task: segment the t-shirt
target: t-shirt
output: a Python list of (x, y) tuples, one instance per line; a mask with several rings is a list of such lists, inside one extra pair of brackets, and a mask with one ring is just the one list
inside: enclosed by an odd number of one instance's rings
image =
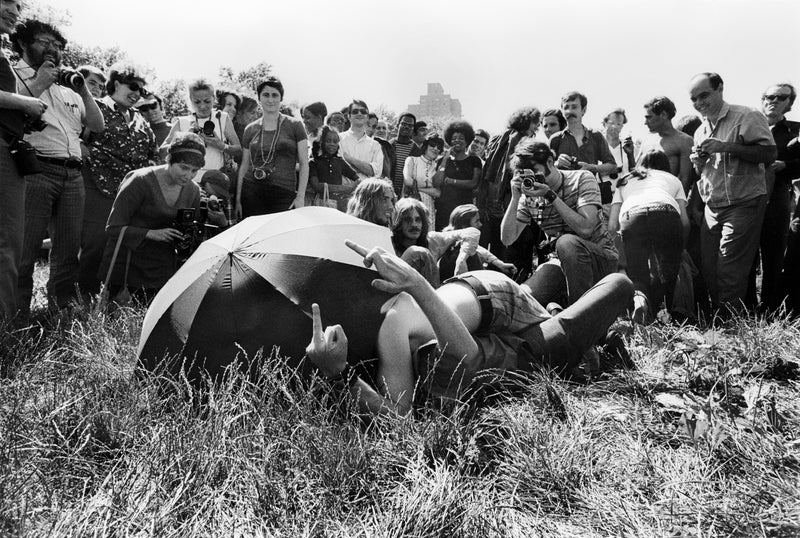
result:
[[(561, 178), (556, 185), (549, 186), (567, 206), (576, 211), (584, 206), (598, 212), (597, 222), (590, 236), (589, 240), (601, 247), (611, 257), (616, 258), (618, 254), (602, 218), (602, 209), (600, 192), (597, 181), (591, 172), (583, 170), (568, 171), (560, 170)], [(556, 238), (562, 235), (574, 233), (551, 203), (542, 207), (539, 200), (522, 194), (517, 209), (517, 220), (522, 223), (537, 222), (542, 230), (551, 238)]]
[[(22, 138), (25, 115), (22, 111), (5, 108), (0, 108), (0, 135), (4, 138)], [(0, 51), (0, 91), (11, 93), (16, 93), (17, 87), (16, 78), (8, 60), (4, 54)]]
[[(473, 203), (473, 190), (451, 185), (442, 184), (441, 189), (441, 195), (436, 201), (436, 230), (441, 230), (448, 224), (450, 215), (453, 209), (460, 205)], [(465, 159), (458, 160), (450, 158), (445, 165), (445, 177), (460, 180), (473, 180), (475, 170), (481, 171), (482, 161), (476, 156), (468, 155)]]
[(252, 165), (245, 176), (245, 180), (250, 181), (263, 182), (295, 193), (297, 186), (296, 165), (298, 161), (298, 144), (307, 138), (306, 130), (302, 121), (282, 114), (274, 161), (274, 170), (264, 180), (256, 180), (253, 174), (255, 169), (264, 167), (276, 131), (263, 131), (261, 118), (248, 125), (245, 129), (241, 145), (249, 149)]
[(621, 203), (620, 216), (633, 208), (657, 204), (668, 204), (680, 212), (680, 207), (677, 200), (687, 200), (680, 180), (671, 174), (660, 170), (649, 170), (647, 177), (642, 179), (630, 178), (624, 186), (618, 186), (613, 199), (614, 204)]

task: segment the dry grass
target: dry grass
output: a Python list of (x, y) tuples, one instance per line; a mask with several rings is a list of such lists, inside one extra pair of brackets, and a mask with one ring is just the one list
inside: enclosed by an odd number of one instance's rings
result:
[(474, 402), (422, 408), (415, 417), (382, 419), (365, 428), (320, 382), (302, 386), (288, 379), (278, 359), (263, 360), (257, 381), (233, 374), (218, 386), (199, 388), (135, 367), (135, 348), (143, 311), (130, 308), (110, 317), (82, 312), (68, 320), (41, 315), (29, 328), (0, 330), (0, 536), (440, 536), (444, 537), (579, 536), (800, 536), (800, 428), (799, 385), (800, 327), (796, 321), (743, 318), (715, 330), (654, 327), (629, 334), (628, 340), (638, 371), (614, 373), (591, 385), (575, 385), (544, 375), (509, 382), (513, 389), (481, 404)]

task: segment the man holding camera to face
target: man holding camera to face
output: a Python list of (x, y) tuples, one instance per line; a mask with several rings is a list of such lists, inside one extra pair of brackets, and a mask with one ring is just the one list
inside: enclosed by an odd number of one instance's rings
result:
[(17, 89), (20, 94), (40, 99), (47, 107), (39, 122), (30, 126), (24, 140), (35, 149), (38, 172), (25, 177), (25, 198), (24, 239), (19, 271), (18, 307), (23, 315), (29, 312), (32, 292), (34, 263), (42, 242), (48, 231), (51, 238), (50, 275), (47, 287), (50, 306), (62, 307), (75, 297), (75, 286), (77, 274), (84, 200), (80, 138), (84, 127), (94, 132), (104, 131), (103, 117), (81, 74), (74, 70), (59, 66), (66, 41), (60, 32), (52, 25), (35, 20), (29, 20), (19, 26), (11, 37), (12, 47), (22, 57), (14, 69), (18, 80)]
[[(24, 126), (26, 119), (35, 120), (41, 117), (47, 106), (42, 100), (34, 97), (19, 95), (16, 91), (16, 77), (4, 51), (0, 51), (0, 320), (14, 316), (17, 310), (17, 290), (18, 268), (22, 249), (23, 233), (25, 184), (22, 178), (22, 172), (15, 159), (19, 154), (19, 145), (24, 135)], [(11, 34), (15, 29), (21, 9), (21, 2), (17, 0), (0, 0), (0, 34)]]
[[(553, 154), (547, 143), (529, 141), (518, 144), (511, 162), (514, 171), (511, 183), (512, 199), (505, 212), (501, 226), (501, 240), (506, 245), (513, 243), (527, 224), (535, 221), (548, 237), (549, 243), (560, 263), (567, 289), (567, 304), (572, 304), (594, 284), (617, 269), (618, 254), (601, 216), (602, 208), (598, 184), (592, 172), (585, 170), (561, 170), (556, 167)], [(556, 301), (557, 297), (550, 295), (556, 287), (551, 279), (552, 271), (541, 269), (549, 264), (543, 264), (528, 282), (534, 296), (542, 302)], [(550, 282), (542, 282), (544, 274)]]

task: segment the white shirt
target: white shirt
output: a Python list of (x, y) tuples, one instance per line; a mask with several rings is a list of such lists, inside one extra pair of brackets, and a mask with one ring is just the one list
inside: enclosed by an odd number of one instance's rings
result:
[[(80, 138), (86, 113), (85, 106), (82, 99), (77, 93), (70, 89), (53, 83), (38, 98), (47, 104), (47, 108), (41, 118), (48, 126), (41, 131), (25, 134), (24, 139), (34, 147), (39, 155), (52, 158), (66, 158), (70, 157), (81, 158)], [(14, 69), (18, 79), (18, 92), (27, 95), (26, 83), (29, 87), (37, 72), (23, 60), (19, 60)]]
[[(381, 177), (383, 169), (383, 153), (380, 144), (364, 133), (359, 139), (352, 129), (340, 134), (340, 150), (346, 161), (352, 158), (369, 163), (373, 171), (373, 177)], [(359, 178), (370, 177), (357, 170)]]
[(655, 204), (669, 204), (680, 212), (679, 200), (686, 201), (686, 197), (680, 180), (671, 174), (660, 170), (648, 170), (648, 175), (645, 179), (629, 178), (626, 185), (617, 188), (613, 200), (614, 205), (621, 202), (620, 215), (624, 215), (628, 211), (637, 207), (642, 207)]

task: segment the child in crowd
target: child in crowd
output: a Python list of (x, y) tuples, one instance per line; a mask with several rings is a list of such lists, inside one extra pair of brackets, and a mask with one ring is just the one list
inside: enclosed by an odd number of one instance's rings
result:
[(326, 124), (321, 130), (319, 144), (315, 144), (312, 153), (312, 158), (310, 162), (309, 179), (310, 185), (320, 198), (324, 193), (324, 184), (328, 185), (329, 198), (337, 202), (337, 208), (344, 213), (350, 195), (357, 185), (358, 174), (338, 155), (339, 149), (339, 136), (335, 129)]

